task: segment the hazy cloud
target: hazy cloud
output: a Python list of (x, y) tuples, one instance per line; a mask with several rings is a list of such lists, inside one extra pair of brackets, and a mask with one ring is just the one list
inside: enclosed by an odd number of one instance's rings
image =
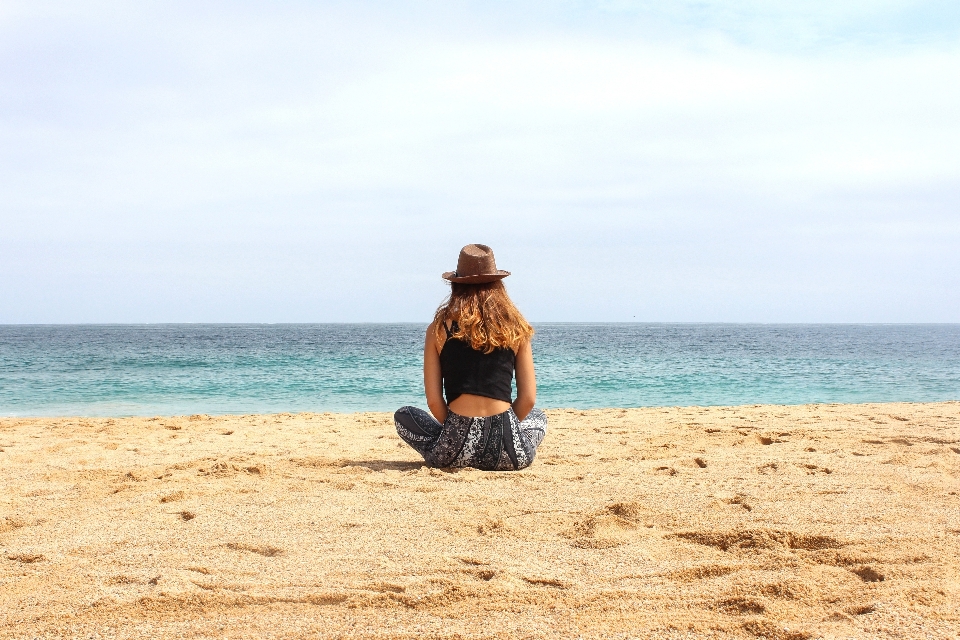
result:
[(784, 8), (760, 2), (440, 3), (259, 4), (6, 3), (0, 14), (0, 322), (425, 320), (445, 291), (437, 276), (452, 265), (461, 244), (477, 241), (493, 244), (502, 267), (515, 271), (510, 290), (533, 320), (960, 321), (960, 120), (960, 14), (953, 3), (886, 2), (806, 3)]

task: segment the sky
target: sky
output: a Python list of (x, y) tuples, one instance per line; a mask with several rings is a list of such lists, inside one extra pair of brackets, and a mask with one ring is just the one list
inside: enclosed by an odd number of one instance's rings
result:
[(758, 0), (483, 2), (52, 2), (0, 1), (0, 323), (159, 322), (427, 322), (448, 290), (439, 274), (454, 268), (460, 247), (473, 242), (492, 245), (512, 298), (531, 321), (674, 322), (960, 322), (960, 3), (881, 0), (762, 2)]

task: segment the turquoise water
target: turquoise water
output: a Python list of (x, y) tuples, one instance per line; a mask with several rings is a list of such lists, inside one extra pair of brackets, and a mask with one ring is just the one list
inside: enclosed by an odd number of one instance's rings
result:
[[(78, 415), (101, 416), (337, 411), (391, 411), (404, 404), (424, 405), (421, 383), (423, 324), (193, 325), (128, 325), (0, 326), (0, 415)], [(960, 400), (960, 325), (743, 325), (721, 324), (538, 324), (534, 343), (539, 406), (576, 408), (775, 403), (929, 401)]]

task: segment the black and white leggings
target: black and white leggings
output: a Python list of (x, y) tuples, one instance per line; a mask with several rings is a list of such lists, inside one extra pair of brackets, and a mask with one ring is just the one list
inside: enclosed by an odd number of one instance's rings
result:
[(450, 411), (444, 423), (439, 423), (431, 414), (418, 408), (406, 406), (395, 412), (395, 424), (399, 436), (422, 456), (429, 467), (472, 467), (483, 470), (516, 470), (525, 468), (533, 462), (536, 452), (546, 433), (547, 418), (542, 410), (534, 408), (522, 422), (518, 419), (512, 408), (498, 415), (487, 417), (465, 417)]

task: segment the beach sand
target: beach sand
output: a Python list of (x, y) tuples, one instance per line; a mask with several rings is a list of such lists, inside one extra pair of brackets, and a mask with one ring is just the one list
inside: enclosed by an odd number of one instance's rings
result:
[(960, 402), (932, 404), (823, 405), (548, 411), (550, 427), (534, 466), (518, 473), (428, 469), (396, 436), (390, 415), (377, 413), (109, 419), (1, 419), (0, 433), (0, 637), (356, 637), (385, 638), (574, 637), (957, 638), (960, 629)]

